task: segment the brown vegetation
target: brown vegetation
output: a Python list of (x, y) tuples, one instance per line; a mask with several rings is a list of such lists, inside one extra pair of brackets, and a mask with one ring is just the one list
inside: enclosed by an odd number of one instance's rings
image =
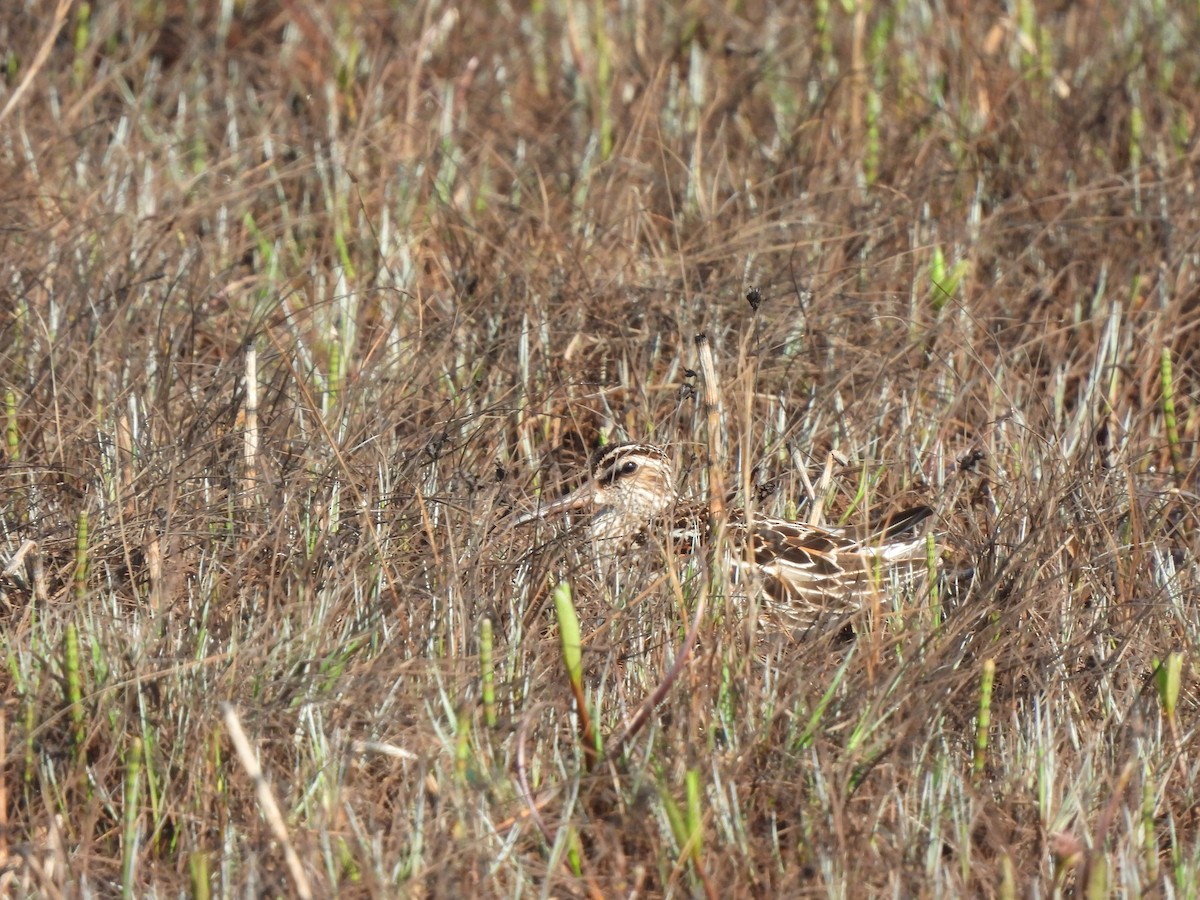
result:
[[(1, 12), (0, 392), (5, 400), (0, 496), (0, 647), (4, 648), (0, 893), (451, 894), (1003, 895), (1076, 891), (1189, 896), (1200, 880), (1194, 654), (1200, 634), (1196, 570), (1200, 56), (1200, 17), (1188, 2), (958, 4), (342, 3), (60, 3), (57, 18), (22, 2)], [(911, 501), (935, 506), (942, 567), (974, 574), (931, 595), (881, 599), (849, 630), (763, 647), (721, 577), (665, 578), (661, 556), (616, 586), (549, 528), (512, 529), (510, 511), (561, 489), (599, 441), (639, 437), (674, 446), (691, 495), (704, 496), (709, 440), (694, 341), (703, 332), (716, 352), (728, 489), (773, 515), (800, 515), (812, 484), (827, 522), (861, 522)], [(586, 754), (549, 588), (569, 581), (583, 634), (583, 689), (596, 739), (610, 748), (675, 659), (699, 594), (709, 599), (694, 657), (620, 755)]]

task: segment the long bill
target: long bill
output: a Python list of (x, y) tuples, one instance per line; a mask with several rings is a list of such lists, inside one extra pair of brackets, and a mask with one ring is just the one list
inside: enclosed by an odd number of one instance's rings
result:
[(513, 525), (522, 525), (564, 512), (579, 510), (592, 506), (595, 498), (591, 484), (586, 484), (545, 506), (532, 509), (523, 513), (513, 520)]

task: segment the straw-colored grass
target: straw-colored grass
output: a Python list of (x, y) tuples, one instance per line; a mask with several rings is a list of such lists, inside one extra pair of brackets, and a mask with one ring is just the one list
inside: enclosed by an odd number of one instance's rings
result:
[[(838, 4), (452, 3), (115, 2), (9, 3), (0, 14), (0, 390), (5, 398), (0, 496), (0, 751), (0, 894), (16, 896), (581, 895), (1195, 896), (1200, 884), (1196, 663), (1200, 624), (1197, 572), (1198, 166), (1200, 23), (1194, 3)], [(855, 523), (913, 501), (936, 507), (933, 591), (883, 592), (850, 624), (787, 640), (757, 634), (715, 551), (687, 568), (645, 546), (616, 581), (554, 527), (512, 528), (509, 512), (569, 487), (592, 448), (625, 437), (670, 444), (690, 496), (716, 486), (764, 513)], [(716, 372), (701, 378), (701, 333)]]

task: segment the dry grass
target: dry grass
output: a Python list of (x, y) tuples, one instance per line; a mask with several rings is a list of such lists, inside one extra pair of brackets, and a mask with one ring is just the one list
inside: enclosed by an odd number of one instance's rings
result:
[[(840, 4), (582, 3), (478, 5), (118, 2), (66, 8), (58, 33), (39, 3), (8, 3), (0, 18), (4, 71), (0, 133), (0, 385), (6, 404), (0, 503), (0, 639), (5, 661), (0, 893), (170, 895), (514, 895), (1131, 895), (1194, 896), (1200, 888), (1195, 656), (1200, 634), (1196, 504), (1200, 206), (1196, 205), (1200, 22), (1193, 3)], [(562, 487), (597, 442), (634, 436), (674, 444), (691, 493), (704, 495), (707, 421), (697, 394), (695, 335), (705, 332), (717, 353), (730, 486), (770, 513), (793, 514), (816, 482), (826, 520), (858, 522), (904, 501), (934, 504), (947, 568), (973, 566), (970, 588), (880, 602), (848, 633), (766, 645), (747, 631), (722, 578), (653, 579), (654, 557), (615, 587), (550, 532), (506, 526), (509, 510)], [(610, 747), (671, 666), (700, 594), (709, 599), (695, 654), (622, 754), (586, 754), (548, 587), (568, 579), (583, 632), (582, 690), (598, 741)], [(490, 671), (480, 657), (484, 619), (495, 627)]]

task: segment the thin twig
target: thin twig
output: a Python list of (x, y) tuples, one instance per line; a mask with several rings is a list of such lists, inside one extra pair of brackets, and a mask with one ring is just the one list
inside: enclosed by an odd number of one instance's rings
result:
[(313, 896), (311, 886), (298, 856), (290, 840), (283, 817), (260, 767), (254, 752), (242, 728), (236, 711), (231, 703), (222, 703), (221, 708), (223, 719), (241, 763), (254, 784), (257, 797), (268, 826), (283, 849), (286, 864), (296, 889), (297, 896), (306, 900)]
[(253, 338), (245, 345), (245, 391), (243, 452), (244, 460), (243, 504), (250, 505), (257, 481), (257, 462), (259, 442), (258, 417), (258, 396), (257, 353)]
[[(624, 750), (629, 741), (638, 733), (653, 712), (665, 698), (690, 658), (706, 610), (708, 594), (708, 579), (703, 579), (692, 622), (683, 644), (672, 665), (660, 683), (644, 702), (622, 734), (605, 748), (605, 758), (617, 758)], [(672, 568), (667, 567), (673, 586), (681, 595), (681, 588)]]
[(709, 504), (713, 523), (724, 522), (725, 487), (724, 478), (725, 451), (721, 423), (721, 412), (722, 408), (720, 388), (716, 373), (711, 346), (706, 334), (700, 333), (695, 339), (702, 381), (703, 399), (705, 409), (708, 450)]
[(52, 21), (44, 39), (32, 61), (28, 67), (21, 82), (9, 97), (8, 101), (0, 112), (0, 124), (7, 118), (38, 75), (45, 63), (65, 22), (72, 0), (59, 0)]

